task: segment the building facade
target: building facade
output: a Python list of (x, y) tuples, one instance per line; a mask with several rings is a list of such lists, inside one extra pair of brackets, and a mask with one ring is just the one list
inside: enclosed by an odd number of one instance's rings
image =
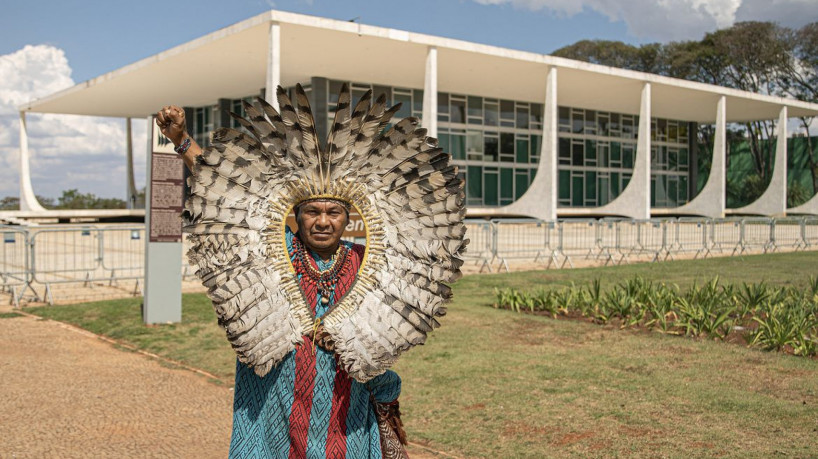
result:
[[(22, 121), (28, 111), (144, 118), (170, 102), (185, 106), (196, 140), (206, 146), (210, 132), (221, 126), (237, 126), (227, 112), (242, 113), (241, 102), (261, 95), (275, 105), (273, 88), (279, 85), (292, 89), (298, 82), (308, 91), (319, 134), (327, 132), (341, 85), (348, 82), (355, 100), (370, 88), (376, 96), (384, 93), (391, 104), (403, 104), (395, 119), (415, 115), (451, 156), (465, 181), (469, 214), (484, 216), (530, 216), (549, 220), (570, 216), (620, 216), (638, 218), (666, 215), (700, 215), (719, 218), (731, 213), (774, 215), (818, 212), (818, 196), (796, 209), (786, 209), (786, 127), (788, 118), (818, 115), (818, 105), (558, 58), (396, 30), (275, 11), (270, 11), (71, 88), (19, 107)], [(777, 121), (776, 160), (771, 184), (759, 200), (739, 209), (725, 208), (726, 123), (761, 119)], [(713, 155), (707, 181), (699, 190), (696, 130), (701, 123), (714, 125)], [(29, 180), (21, 180), (21, 202), (36, 206)], [(27, 147), (21, 134), (21, 170), (27, 170)], [(201, 72), (179, 71), (203, 65), (208, 63)]]

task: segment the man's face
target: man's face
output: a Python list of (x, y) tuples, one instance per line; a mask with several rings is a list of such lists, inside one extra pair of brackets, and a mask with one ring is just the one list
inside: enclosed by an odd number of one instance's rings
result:
[(303, 204), (300, 209), (298, 225), (300, 234), (306, 246), (315, 251), (320, 251), (334, 248), (338, 243), (348, 222), (346, 210), (340, 204), (326, 201), (316, 201)]

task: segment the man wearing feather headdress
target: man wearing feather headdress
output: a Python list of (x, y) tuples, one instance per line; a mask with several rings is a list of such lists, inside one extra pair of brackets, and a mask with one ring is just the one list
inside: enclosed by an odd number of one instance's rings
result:
[[(220, 322), (238, 356), (230, 457), (405, 457), (405, 439), (398, 412), (399, 376), (388, 369), (402, 351), (424, 342), (427, 333), (437, 326), (452, 291), (444, 283), (458, 278), (464, 241), (462, 182), (448, 163), (449, 158), (413, 119), (403, 120), (383, 135), (382, 131), (398, 107), (386, 109), (383, 96), (370, 106), (370, 92), (351, 110), (348, 90), (342, 90), (325, 152), (319, 147), (306, 94), (297, 86), (296, 109), (281, 87), (278, 92), (281, 114), (260, 98), (257, 106), (245, 104), (248, 119), (236, 117), (246, 130), (222, 129), (214, 133), (212, 146), (202, 150), (186, 132), (183, 110), (173, 106), (164, 107), (157, 115), (157, 125), (174, 144), (191, 172), (191, 196), (185, 205), (192, 248), (189, 254), (214, 304)], [(352, 207), (363, 217), (367, 231), (367, 245), (357, 245), (341, 240)], [(292, 210), (299, 230), (294, 234), (284, 222)]]

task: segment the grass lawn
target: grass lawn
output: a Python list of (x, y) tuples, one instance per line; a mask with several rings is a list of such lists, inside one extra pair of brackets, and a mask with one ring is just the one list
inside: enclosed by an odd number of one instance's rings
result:
[[(818, 360), (776, 354), (708, 340), (699, 341), (656, 333), (598, 326), (589, 323), (525, 315), (491, 308), (494, 287), (535, 288), (539, 286), (582, 284), (601, 277), (603, 287), (637, 275), (653, 280), (676, 283), (683, 287), (720, 275), (723, 283), (754, 282), (805, 287), (818, 262), (818, 252), (807, 252), (554, 271), (468, 276), (455, 285), (455, 296), (441, 329), (431, 335), (426, 345), (408, 352), (395, 367), (403, 379), (402, 411), (411, 440), (455, 455), (473, 457), (584, 457), (588, 456), (689, 457), (768, 457), (776, 455), (803, 457), (818, 455)], [(186, 295), (183, 300), (183, 324), (146, 327), (141, 324), (139, 299), (26, 309), (41, 316), (73, 324), (208, 371), (230, 384), (234, 369), (234, 356), (217, 324), (208, 300), (202, 295)]]

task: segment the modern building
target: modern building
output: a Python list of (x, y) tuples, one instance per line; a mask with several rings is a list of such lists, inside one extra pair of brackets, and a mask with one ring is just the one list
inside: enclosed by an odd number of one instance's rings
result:
[[(25, 113), (30, 112), (144, 118), (170, 103), (185, 106), (197, 141), (207, 145), (209, 132), (233, 122), (227, 111), (241, 112), (241, 100), (262, 96), (273, 103), (275, 86), (290, 88), (300, 82), (308, 91), (319, 131), (326, 132), (342, 82), (350, 83), (354, 99), (370, 89), (387, 95), (392, 103), (404, 103), (397, 117), (415, 116), (453, 157), (465, 179), (469, 214), (487, 216), (530, 216), (548, 220), (580, 216), (620, 216), (641, 219), (664, 215), (697, 215), (720, 218), (728, 214), (783, 215), (789, 213), (818, 214), (818, 196), (798, 208), (787, 209), (787, 119), (818, 114), (818, 105), (677, 79), (410, 32), (272, 10), (54, 94), (19, 106), (21, 122), (21, 208), (38, 208), (29, 179)], [(768, 188), (757, 201), (739, 209), (725, 209), (726, 123), (752, 120), (778, 120), (774, 174)], [(700, 124), (715, 124), (712, 165), (706, 183), (698, 194), (696, 130)]]

